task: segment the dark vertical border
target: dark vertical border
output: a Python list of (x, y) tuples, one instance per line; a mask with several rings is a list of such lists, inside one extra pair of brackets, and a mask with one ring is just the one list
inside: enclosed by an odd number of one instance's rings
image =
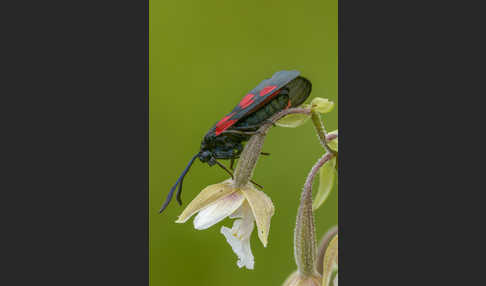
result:
[(342, 267), (343, 263), (343, 253), (342, 240), (347, 238), (343, 236), (345, 225), (344, 213), (345, 209), (343, 205), (345, 201), (343, 197), (343, 191), (346, 187), (343, 178), (344, 173), (343, 170), (343, 146), (345, 141), (342, 134), (346, 132), (343, 117), (343, 111), (345, 104), (342, 93), (343, 92), (342, 79), (343, 81), (342, 72), (342, 46), (343, 48), (342, 39), (343, 27), (342, 23), (343, 19), (343, 0), (338, 0), (338, 98), (339, 102), (338, 109), (338, 114), (339, 146), (340, 152), (337, 159), (338, 163), (338, 183), (339, 187), (338, 198), (338, 226), (339, 244), (340, 244), (338, 256), (339, 264), (339, 269), (338, 276), (339, 281), (343, 281), (343, 274), (345, 271), (345, 267)]
[(7, 125), (2, 130), (2, 160), (3, 170), (0, 182), (2, 225), (1, 261), (4, 267), (0, 276), (0, 285), (149, 285), (148, 205), (148, 1), (120, 1), (88, 0), (83, 2), (73, 1), (51, 1), (24, 3), (10, 2), (1, 4), (2, 18), (8, 25), (2, 39), (9, 61), (2, 61), (3, 72), (1, 112), (2, 120)]
[(146, 30), (145, 39), (146, 49), (145, 47), (146, 72), (145, 76), (146, 78), (146, 118), (146, 132), (145, 136), (146, 140), (146, 181), (145, 192), (146, 210), (145, 227), (146, 243), (145, 247), (146, 255), (145, 265), (146, 269), (146, 280), (142, 281), (143, 285), (150, 285), (150, 246), (149, 223), (150, 210), (149, 203), (150, 205), (149, 184), (150, 180), (149, 175), (149, 141), (149, 124), (150, 120), (149, 105), (149, 52), (149, 29), (150, 23), (149, 18), (150, 0), (145, 0), (146, 10), (145, 8), (146, 14), (145, 15), (146, 25), (145, 32)]
[(483, 281), (480, 246), (484, 244), (482, 229), (484, 215), (478, 214), (484, 207), (484, 199), (475, 197), (483, 194), (484, 186), (480, 150), (473, 148), (476, 143), (484, 150), (484, 140), (477, 138), (484, 128), (483, 112), (478, 110), (485, 105), (474, 101), (484, 96), (484, 81), (477, 78), (482, 75), (483, 65), (477, 60), (484, 57), (484, 45), (478, 45), (484, 33), (484, 25), (478, 25), (484, 10), (472, 3), (462, 4), (444, 2), (439, 4), (431, 1), (347, 1), (339, 0), (339, 200), (339, 285), (470, 285)]

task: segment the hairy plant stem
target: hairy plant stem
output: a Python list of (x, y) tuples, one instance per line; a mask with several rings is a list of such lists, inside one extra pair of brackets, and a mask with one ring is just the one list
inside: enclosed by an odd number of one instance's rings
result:
[(253, 175), (253, 172), (261, 152), (263, 146), (264, 140), (269, 128), (274, 125), (276, 121), (289, 114), (301, 113), (304, 114), (309, 114), (311, 113), (310, 109), (298, 108), (290, 108), (280, 111), (279, 113), (275, 114), (264, 124), (258, 129), (258, 134), (253, 135), (247, 143), (244, 148), (241, 154), (236, 167), (234, 175), (234, 183), (236, 187), (241, 187), (247, 184)]
[(339, 136), (336, 134), (329, 134), (326, 136), (326, 140), (327, 142), (333, 140), (337, 138)]
[(317, 254), (317, 250), (315, 234), (315, 230), (314, 217), (312, 209), (312, 184), (315, 177), (321, 167), (335, 155), (328, 152), (321, 157), (312, 168), (307, 178), (301, 195), (301, 199), (298, 211), (296, 225), (294, 233), (294, 254), (298, 270), (300, 274), (307, 277), (318, 274), (316, 268)]
[(323, 272), (317, 270), (319, 263), (322, 264), (322, 258), (318, 255), (315, 230), (314, 217), (312, 207), (312, 185), (315, 177), (324, 164), (338, 154), (327, 145), (329, 141), (337, 138), (337, 134), (327, 134), (319, 113), (315, 111), (311, 111), (311, 118), (320, 142), (327, 152), (315, 163), (306, 179), (301, 196), (301, 200), (298, 211), (296, 225), (294, 233), (294, 253), (299, 273), (304, 276), (308, 277)]
[(327, 152), (332, 153), (336, 153), (328, 146), (327, 142), (337, 137), (337, 135), (332, 134), (332, 136), (329, 136), (331, 138), (329, 138), (324, 126), (323, 121), (322, 123), (321, 117), (319, 113), (315, 111), (311, 111), (311, 118), (318, 137), (321, 144)]
[(318, 160), (312, 168), (305, 182), (304, 187), (303, 193), (306, 192), (310, 193), (310, 196), (312, 193), (312, 184), (315, 177), (319, 170), (324, 164), (335, 156), (335, 154), (331, 153), (326, 153)]
[(266, 134), (262, 133), (263, 134), (257, 134), (252, 136), (246, 145), (242, 153), (241, 154), (236, 167), (234, 175), (235, 187), (239, 188), (247, 184), (250, 179), (253, 175), (253, 172), (260, 154)]

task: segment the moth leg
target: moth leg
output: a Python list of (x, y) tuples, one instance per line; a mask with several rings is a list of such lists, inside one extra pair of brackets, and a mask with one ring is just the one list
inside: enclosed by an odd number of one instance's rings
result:
[(214, 162), (220, 167), (224, 170), (230, 175), (233, 180), (234, 178), (233, 173), (228, 169), (221, 163), (215, 159), (214, 158)]
[(266, 152), (261, 152), (260, 154), (263, 155), (268, 156), (271, 154)]
[(243, 145), (240, 143), (238, 143), (235, 147), (237, 151), (236, 154), (237, 157), (240, 153), (241, 155), (241, 153), (243, 149)]
[(238, 130), (242, 131), (249, 130), (251, 130), (249, 131), (257, 129), (261, 126), (253, 125), (249, 125), (251, 126), (242, 126), (232, 127), (232, 130)]
[(242, 130), (240, 131), (249, 130), (255, 130), (259, 128), (263, 124), (269, 123), (272, 124), (273, 127), (276, 127), (276, 124), (270, 120), (268, 119), (267, 119), (262, 122), (263, 123), (259, 125), (241, 126), (232, 127), (232, 130)]
[[(221, 163), (215, 159), (213, 159), (216, 164), (224, 170), (230, 175), (233, 180), (234, 178), (234, 176), (232, 172)], [(249, 181), (261, 189), (263, 189), (263, 186), (250, 179)]]
[(233, 130), (226, 130), (220, 133), (222, 134), (227, 133), (225, 134), (229, 133), (245, 135), (255, 135), (260, 133), (261, 132), (253, 131), (242, 131), (231, 129)]
[(230, 163), (230, 169), (233, 170), (233, 166), (235, 161), (235, 159), (239, 159), (241, 153), (243, 149), (243, 145), (240, 143), (238, 144), (237, 144), (233, 150), (233, 152)]
[(251, 182), (258, 187), (263, 190), (264, 187), (261, 185), (257, 183), (252, 180), (249, 181)]
[(213, 153), (214, 157), (214, 159), (226, 159), (224, 160), (231, 159), (237, 159), (239, 158), (239, 154), (237, 152), (235, 155), (235, 152), (232, 148), (231, 150), (219, 151)]

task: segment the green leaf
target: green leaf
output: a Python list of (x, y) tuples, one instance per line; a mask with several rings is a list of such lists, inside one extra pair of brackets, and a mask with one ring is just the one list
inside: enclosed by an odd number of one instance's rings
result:
[(331, 278), (334, 272), (338, 271), (338, 235), (336, 235), (330, 242), (327, 249), (326, 250), (323, 262), (323, 272), (322, 279), (323, 277), (322, 284), (324, 286), (329, 286), (330, 284)]
[(303, 125), (310, 117), (311, 116), (306, 114), (294, 113), (296, 114), (291, 114), (287, 115), (279, 120), (275, 123), (277, 126), (284, 127), (294, 128)]
[[(336, 138), (328, 142), (328, 145), (333, 151), (338, 152), (338, 137), (336, 137)], [(328, 135), (332, 135), (333, 134), (338, 135), (338, 129), (337, 129), (333, 131), (328, 133)]]
[(313, 201), (313, 209), (314, 211), (320, 207), (324, 203), (328, 196), (333, 186), (336, 175), (335, 167), (336, 163), (336, 157), (334, 157), (328, 161), (321, 167), (320, 172), (319, 188), (315, 198)]
[(322, 113), (327, 113), (333, 110), (334, 106), (334, 102), (333, 102), (329, 100), (330, 99), (317, 97), (312, 100), (311, 105), (312, 110), (315, 111)]

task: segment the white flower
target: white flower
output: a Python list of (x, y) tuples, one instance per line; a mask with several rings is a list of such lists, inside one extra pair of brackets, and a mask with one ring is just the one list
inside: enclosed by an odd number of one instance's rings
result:
[(238, 257), (237, 264), (240, 268), (244, 266), (248, 269), (253, 269), (254, 265), (254, 259), (250, 245), (250, 238), (256, 221), (258, 232), (258, 237), (266, 248), (271, 218), (274, 213), (274, 207), (269, 197), (264, 193), (258, 190), (250, 183), (241, 188), (236, 188), (233, 184), (233, 180), (229, 179), (221, 183), (209, 186), (202, 190), (186, 208), (179, 217), (176, 223), (184, 223), (192, 216), (197, 213), (193, 223), (196, 229), (201, 230), (206, 229), (221, 221), (226, 217), (235, 218), (232, 229), (222, 226), (221, 233), (223, 234), (235, 253)]
[(248, 269), (253, 269), (254, 263), (254, 258), (251, 251), (250, 242), (250, 237), (254, 227), (254, 217), (250, 208), (247, 202), (244, 202), (241, 207), (230, 216), (230, 218), (240, 218), (242, 219), (235, 220), (231, 229), (223, 226), (221, 229), (221, 232), (225, 237), (227, 241), (231, 246), (235, 254), (237, 254), (238, 258), (237, 264), (240, 268), (244, 266)]

